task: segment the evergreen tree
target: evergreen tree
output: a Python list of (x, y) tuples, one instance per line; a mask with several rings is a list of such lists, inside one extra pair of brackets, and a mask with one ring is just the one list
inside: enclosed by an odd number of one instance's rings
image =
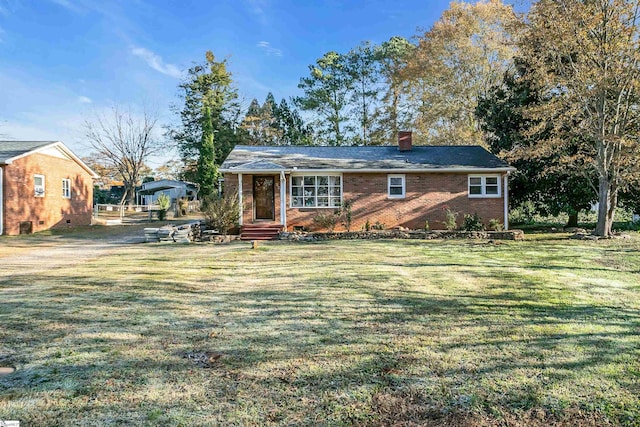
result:
[(274, 113), (276, 125), (282, 132), (282, 137), (279, 145), (310, 145), (313, 143), (312, 138), (312, 131), (310, 127), (305, 124), (299, 113), (295, 108), (291, 109), (285, 99), (282, 99), (279, 105), (275, 108)]
[(218, 168), (216, 162), (216, 153), (214, 141), (214, 133), (210, 107), (206, 106), (203, 118), (203, 124), (201, 145), (197, 165), (197, 177), (196, 182), (200, 184), (199, 197), (202, 198), (214, 195), (217, 189)]
[(412, 129), (413, 110), (407, 94), (407, 82), (401, 74), (416, 46), (401, 37), (395, 36), (375, 48), (375, 58), (379, 65), (382, 88), (382, 93), (380, 104), (376, 109), (372, 118), (373, 124), (371, 143), (375, 145), (392, 145), (397, 143), (398, 131)]
[(301, 79), (298, 87), (304, 91), (304, 95), (295, 98), (294, 103), (303, 110), (311, 112), (315, 117), (314, 126), (318, 142), (323, 145), (347, 145), (352, 141), (353, 130), (348, 113), (349, 98), (354, 79), (348, 71), (345, 56), (333, 51), (327, 53), (317, 60), (315, 64), (309, 66), (310, 75)]
[[(181, 120), (180, 125), (168, 129), (167, 135), (177, 146), (185, 166), (184, 178), (198, 183), (203, 187), (210, 184), (200, 181), (198, 164), (201, 157), (200, 153), (203, 148), (203, 142), (210, 142), (204, 135), (205, 127), (211, 125), (212, 131), (215, 135), (213, 153), (214, 164), (218, 166), (239, 140), (241, 136), (239, 132), (240, 107), (237, 101), (238, 95), (231, 78), (231, 74), (227, 69), (226, 60), (216, 61), (215, 57), (211, 51), (207, 51), (205, 63), (195, 65), (188, 70), (186, 78), (179, 86), (184, 104), (181, 108), (174, 107)], [(211, 118), (205, 119), (206, 113)]]
[(371, 142), (371, 137), (373, 118), (373, 110), (378, 106), (380, 89), (380, 76), (379, 62), (376, 57), (376, 49), (368, 41), (362, 43), (354, 49), (350, 50), (346, 56), (346, 66), (352, 82), (350, 90), (349, 102), (351, 106), (352, 117), (354, 117), (357, 124), (358, 134), (355, 138), (355, 143), (359, 145), (369, 145)]

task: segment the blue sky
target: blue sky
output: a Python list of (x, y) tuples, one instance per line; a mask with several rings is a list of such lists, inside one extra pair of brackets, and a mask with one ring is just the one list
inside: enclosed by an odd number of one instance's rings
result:
[(88, 146), (82, 142), (82, 122), (115, 104), (140, 108), (145, 105), (158, 113), (163, 124), (175, 120), (170, 111), (170, 104), (178, 102), (177, 87), (183, 72), (195, 62), (203, 62), (205, 50), (212, 50), (218, 59), (228, 57), (230, 70), (246, 106), (254, 97), (262, 101), (270, 90), (277, 99), (298, 95), (299, 78), (307, 75), (309, 65), (328, 50), (344, 52), (366, 39), (378, 44), (396, 35), (410, 37), (429, 27), (448, 6), (449, 0), (212, 0), (208, 1), (132, 0), (0, 0), (0, 133), (12, 139), (62, 140), (80, 155), (88, 154)]

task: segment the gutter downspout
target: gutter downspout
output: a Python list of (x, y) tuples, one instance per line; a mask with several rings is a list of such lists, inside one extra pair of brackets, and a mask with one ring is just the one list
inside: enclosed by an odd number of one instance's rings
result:
[(4, 235), (4, 201), (3, 182), (4, 168), (0, 166), (0, 235)]
[(285, 174), (284, 170), (280, 172), (280, 205), (281, 213), (280, 217), (281, 224), (286, 231), (286, 183)]
[(504, 227), (505, 231), (509, 230), (508, 208), (509, 191), (508, 184), (508, 177), (510, 173), (511, 172), (507, 172), (504, 176), (504, 186), (503, 184), (504, 190)]
[(239, 209), (239, 225), (242, 226), (243, 224), (243, 195), (242, 188), (243, 184), (242, 177), (242, 173), (238, 173), (238, 187)]

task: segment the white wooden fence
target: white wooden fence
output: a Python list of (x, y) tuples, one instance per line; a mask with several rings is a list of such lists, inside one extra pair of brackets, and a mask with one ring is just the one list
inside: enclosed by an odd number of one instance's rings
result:
[[(108, 221), (120, 222), (150, 220), (158, 217), (157, 213), (160, 209), (157, 204), (147, 205), (129, 205), (107, 204), (95, 204), (93, 214), (95, 219), (102, 219)], [(186, 214), (198, 212), (200, 208), (200, 201), (189, 201), (187, 205)], [(179, 216), (178, 207), (176, 203), (172, 203), (167, 212), (169, 217), (175, 217)]]

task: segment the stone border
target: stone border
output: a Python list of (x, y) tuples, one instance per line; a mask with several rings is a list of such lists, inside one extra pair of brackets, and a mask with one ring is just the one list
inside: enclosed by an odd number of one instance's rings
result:
[(445, 239), (480, 239), (503, 240), (524, 240), (524, 232), (521, 230), (497, 231), (451, 231), (443, 230), (423, 231), (384, 230), (380, 231), (328, 232), (280, 232), (278, 236), (278, 240), (291, 241), (314, 241), (337, 240), (365, 240), (388, 239), (417, 239), (422, 240)]

